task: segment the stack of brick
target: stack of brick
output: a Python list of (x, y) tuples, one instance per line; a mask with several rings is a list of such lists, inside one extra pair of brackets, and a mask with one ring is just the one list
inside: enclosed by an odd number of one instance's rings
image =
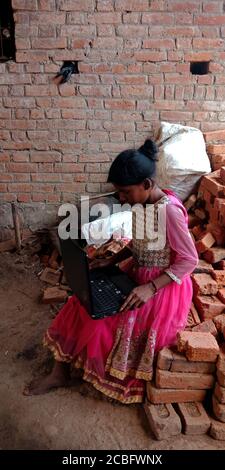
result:
[[(184, 434), (199, 434), (207, 432), (210, 428), (210, 420), (207, 415), (202, 404), (206, 396), (207, 390), (212, 389), (215, 382), (216, 363), (219, 352), (219, 347), (215, 338), (211, 333), (205, 332), (193, 332), (185, 331), (178, 334), (177, 348), (165, 348), (161, 350), (158, 356), (154, 382), (147, 383), (147, 400), (145, 404), (145, 410), (150, 423), (151, 428), (156, 438), (160, 439), (164, 438), (164, 430), (167, 437), (181, 433), (181, 426)], [(177, 419), (174, 414), (174, 407), (181, 420), (180, 428)]]
[(220, 130), (216, 131), (206, 132), (205, 131), (204, 136), (207, 148), (207, 153), (208, 153), (213, 171), (220, 169), (223, 166), (225, 166), (225, 130)]
[[(225, 206), (225, 167), (222, 168), (202, 178), (197, 196), (193, 194), (186, 202), (185, 205), (189, 215), (190, 228), (190, 232), (194, 240), (200, 258), (199, 263), (192, 276), (193, 286), (193, 303), (196, 310), (193, 315), (193, 305), (189, 315), (189, 320), (188, 329), (194, 328), (194, 331), (210, 331), (215, 335), (215, 328), (212, 321), (214, 317), (225, 312)], [(196, 321), (196, 315), (199, 315), (199, 321)], [(208, 323), (200, 324), (200, 321)]]
[(52, 286), (44, 288), (42, 298), (42, 302), (46, 304), (61, 303), (66, 301), (70, 292), (70, 290), (67, 284), (63, 271), (63, 267), (60, 256), (57, 250), (58, 249), (54, 249), (50, 256), (48, 255), (41, 255), (40, 260), (44, 268), (39, 274), (40, 280), (45, 283), (46, 287), (48, 285)]
[[(221, 422), (225, 423), (225, 348), (224, 345), (220, 352), (217, 363), (216, 378), (215, 388), (214, 389), (212, 402), (213, 404), (213, 412), (216, 419)], [(225, 321), (221, 319), (221, 327), (222, 333), (225, 337)], [(225, 436), (225, 425), (224, 426), (224, 438)]]

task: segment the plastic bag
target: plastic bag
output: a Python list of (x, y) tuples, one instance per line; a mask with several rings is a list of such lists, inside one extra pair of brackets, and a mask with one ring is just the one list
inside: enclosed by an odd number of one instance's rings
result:
[(185, 200), (193, 191), (201, 176), (211, 171), (210, 161), (206, 152), (206, 148), (204, 138), (202, 132), (196, 128), (161, 121), (161, 125), (155, 136), (155, 140), (159, 150), (157, 166), (156, 181), (162, 189), (170, 189), (174, 191), (181, 200)]

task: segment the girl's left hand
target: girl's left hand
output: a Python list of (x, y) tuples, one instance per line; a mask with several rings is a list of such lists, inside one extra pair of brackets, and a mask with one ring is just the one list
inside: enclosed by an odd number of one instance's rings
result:
[(120, 312), (126, 310), (124, 309), (129, 310), (132, 308), (137, 308), (139, 307), (148, 301), (154, 294), (154, 289), (151, 284), (147, 284), (136, 287), (133, 289), (125, 301), (122, 305), (120, 309)]

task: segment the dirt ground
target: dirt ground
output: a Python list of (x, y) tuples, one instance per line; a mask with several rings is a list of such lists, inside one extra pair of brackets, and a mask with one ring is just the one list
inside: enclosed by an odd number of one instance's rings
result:
[(198, 436), (190, 437), (182, 435), (170, 440), (158, 441), (154, 440), (141, 405), (122, 405), (109, 402), (104, 396), (77, 378), (72, 388), (58, 390), (43, 396), (27, 397), (22, 395), (23, 386), (34, 376), (43, 375), (48, 370), (51, 364), (51, 359), (47, 351), (43, 350), (41, 346), (42, 335), (54, 315), (52, 307), (48, 305), (42, 305), (39, 301), (42, 286), (37, 276), (40, 267), (38, 259), (31, 259), (28, 255), (12, 253), (5, 253), (0, 256), (0, 351), (1, 355), (0, 366), (0, 449), (45, 449), (92, 450), (97, 449), (114, 450), (197, 449), (225, 449), (225, 442), (218, 442), (207, 436)]

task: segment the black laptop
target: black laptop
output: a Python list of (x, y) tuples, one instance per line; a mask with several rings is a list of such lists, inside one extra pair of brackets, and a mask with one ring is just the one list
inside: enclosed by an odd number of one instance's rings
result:
[(81, 247), (78, 242), (69, 238), (68, 240), (60, 240), (63, 260), (65, 272), (68, 283), (73, 292), (79, 299), (82, 304), (86, 309), (89, 315), (94, 319), (99, 319), (110, 316), (119, 312), (120, 308), (124, 301), (131, 291), (136, 285), (134, 281), (130, 279), (126, 273), (124, 273), (116, 266), (104, 269), (96, 269), (90, 271), (88, 259), (86, 252)]

